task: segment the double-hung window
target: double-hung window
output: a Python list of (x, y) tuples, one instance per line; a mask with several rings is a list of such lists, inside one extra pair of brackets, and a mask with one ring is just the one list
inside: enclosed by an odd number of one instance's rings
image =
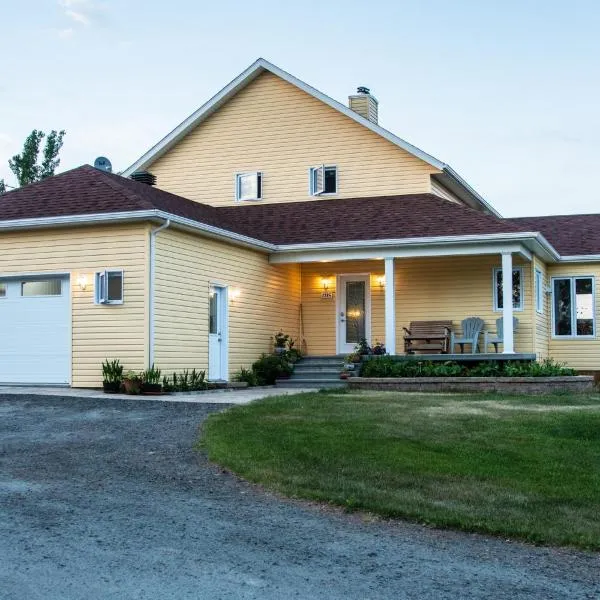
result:
[(98, 304), (123, 304), (123, 270), (106, 270), (95, 274), (95, 302)]
[(552, 279), (553, 307), (553, 336), (558, 337), (593, 337), (595, 333), (594, 288), (595, 283), (593, 277), (557, 277)]
[(240, 173), (236, 174), (236, 200), (241, 201), (262, 200), (262, 172), (253, 172), (251, 173)]
[(337, 167), (333, 166), (320, 165), (322, 166), (312, 167), (309, 172), (309, 187), (310, 195), (314, 196), (328, 194), (337, 194)]
[[(523, 310), (523, 295), (522, 291), (523, 277), (523, 271), (521, 267), (514, 267), (512, 274), (512, 289), (513, 309), (519, 311)], [(503, 276), (501, 268), (495, 268), (493, 272), (494, 307), (494, 311), (499, 311), (503, 309)]]

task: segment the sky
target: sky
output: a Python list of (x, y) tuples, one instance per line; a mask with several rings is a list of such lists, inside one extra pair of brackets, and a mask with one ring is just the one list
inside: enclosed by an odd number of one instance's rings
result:
[(99, 155), (108, 156), (115, 171), (123, 170), (260, 56), (344, 104), (359, 84), (368, 86), (379, 101), (379, 124), (451, 166), (504, 216), (600, 212), (600, 185), (597, 181), (600, 147), (600, 3), (595, 0), (521, 0), (335, 1), (276, 2), (272, 1), (130, 0), (0, 0), (2, 31), (0, 38), (0, 178), (16, 185), (7, 160), (19, 151), (31, 129), (66, 130), (59, 172), (93, 161)]

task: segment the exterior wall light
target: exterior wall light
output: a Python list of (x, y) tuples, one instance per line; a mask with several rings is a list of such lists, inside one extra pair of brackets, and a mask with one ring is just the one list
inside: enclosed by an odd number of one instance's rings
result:
[(383, 275), (376, 277), (376, 280), (380, 288), (383, 289), (385, 285), (385, 276)]
[(87, 275), (83, 274), (79, 274), (77, 278), (77, 284), (79, 287), (81, 291), (86, 291), (88, 283)]
[(229, 296), (231, 300), (231, 301), (235, 301), (239, 299), (241, 294), (241, 290), (238, 288), (232, 288), (230, 291)]

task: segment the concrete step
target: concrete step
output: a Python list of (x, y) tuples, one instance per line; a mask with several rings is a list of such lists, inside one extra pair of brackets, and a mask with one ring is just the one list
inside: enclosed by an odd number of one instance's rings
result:
[(294, 369), (294, 373), (308, 373), (306, 372), (315, 373), (338, 373), (342, 370), (342, 365), (327, 365), (303, 364), (297, 363)]
[(299, 365), (324, 366), (332, 366), (343, 365), (345, 360), (336, 358), (329, 359), (321, 358), (304, 358), (299, 360), (296, 364)]
[(296, 380), (330, 380), (334, 379), (339, 378), (339, 372), (337, 369), (332, 371), (296, 371), (292, 374), (291, 379)]

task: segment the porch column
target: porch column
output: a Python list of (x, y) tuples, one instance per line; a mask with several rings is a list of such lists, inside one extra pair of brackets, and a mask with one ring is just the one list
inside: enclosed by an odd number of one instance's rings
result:
[(385, 343), (387, 352), (391, 355), (396, 355), (396, 335), (395, 312), (395, 293), (394, 270), (394, 257), (385, 258)]
[(510, 252), (502, 253), (502, 270), (503, 292), (503, 353), (508, 354), (514, 353), (513, 309), (513, 280), (512, 255)]

